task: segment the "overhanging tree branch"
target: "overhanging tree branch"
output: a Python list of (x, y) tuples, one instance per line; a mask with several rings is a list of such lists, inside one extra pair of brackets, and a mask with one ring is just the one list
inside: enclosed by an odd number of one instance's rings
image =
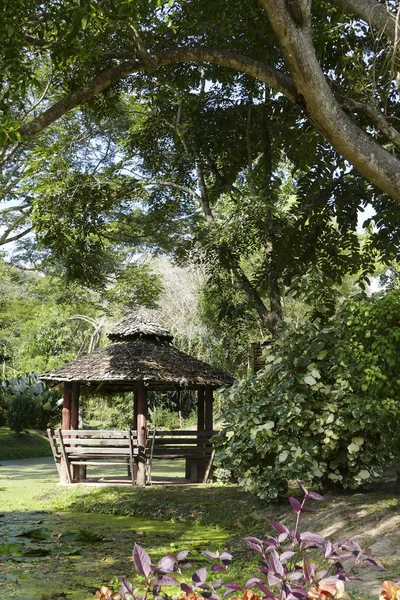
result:
[[(33, 229), (33, 227), (30, 227), (13, 236), (8, 238), (3, 234), (0, 238), (0, 246), (3, 245), (13, 242), (14, 242), (29, 234)], [(9, 233), (8, 231), (4, 233)]]
[[(268, 16), (284, 55), (285, 60), (299, 93), (303, 98), (307, 113), (311, 121), (333, 148), (347, 160), (367, 179), (398, 202), (400, 202), (400, 160), (380, 146), (348, 117), (334, 97), (318, 61), (313, 44), (310, 22), (310, 0), (259, 0), (260, 4)], [(300, 25), (287, 7), (295, 2), (304, 13), (304, 22)]]
[(368, 117), (371, 123), (399, 148), (400, 148), (400, 134), (387, 120), (384, 115), (375, 104), (368, 102), (365, 103), (356, 101), (352, 99), (347, 99), (342, 108), (363, 114)]
[[(286, 96), (291, 102), (296, 103), (298, 99), (295, 87), (290, 77), (266, 66), (262, 63), (237, 53), (218, 49), (196, 48), (177, 48), (170, 50), (166, 50), (154, 55), (154, 59), (159, 67), (167, 66), (183, 62), (208, 62), (235, 69), (263, 81)], [(100, 73), (85, 85), (77, 89), (64, 99), (58, 102), (21, 128), (20, 132), (25, 139), (29, 138), (40, 132), (65, 114), (92, 98), (117, 81), (144, 70), (145, 66), (143, 61), (135, 58), (108, 69)]]
[(388, 9), (386, 5), (381, 3), (376, 0), (325, 0), (329, 3), (339, 7), (346, 11), (346, 12), (362, 19), (368, 23), (380, 33), (384, 35), (388, 40), (394, 44), (396, 44), (398, 36), (396, 34), (396, 17)]
[[(286, 6), (307, 6), (310, 0), (258, 0), (270, 19), (282, 49), (293, 79), (278, 71), (270, 68), (260, 62), (236, 53), (218, 49), (196, 48), (177, 48), (173, 50), (165, 50), (153, 56), (159, 68), (183, 62), (208, 62), (231, 68), (264, 82), (283, 94), (293, 103), (302, 107), (314, 125), (337, 152), (354, 165), (358, 171), (375, 185), (394, 199), (400, 203), (400, 160), (380, 146), (345, 114), (334, 97), (330, 89), (316, 57), (311, 35), (311, 30), (308, 24), (299, 26)], [(85, 85), (76, 90), (21, 128), (20, 132), (25, 139), (37, 134), (69, 111), (90, 99), (117, 81), (145, 69), (143, 62), (137, 59), (132, 59), (102, 72)]]

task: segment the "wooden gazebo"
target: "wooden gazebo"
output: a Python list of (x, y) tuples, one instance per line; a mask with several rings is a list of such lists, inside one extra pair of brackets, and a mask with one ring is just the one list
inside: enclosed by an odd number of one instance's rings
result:
[[(130, 391), (134, 393), (133, 427), (137, 432), (137, 440), (139, 448), (146, 448), (147, 440), (147, 416), (148, 412), (147, 391), (197, 390), (197, 431), (203, 440), (209, 431), (211, 437), (213, 429), (213, 393), (216, 388), (233, 384), (233, 378), (222, 371), (179, 350), (172, 345), (173, 337), (169, 331), (139, 313), (123, 319), (108, 335), (112, 344), (77, 359), (63, 366), (41, 375), (39, 379), (51, 386), (63, 384), (64, 388), (62, 418), (62, 431), (71, 430), (78, 430), (78, 417), (80, 393), (83, 388), (94, 393), (100, 391), (117, 393)], [(137, 465), (136, 483), (141, 486), (146, 484), (145, 459), (140, 459)]]

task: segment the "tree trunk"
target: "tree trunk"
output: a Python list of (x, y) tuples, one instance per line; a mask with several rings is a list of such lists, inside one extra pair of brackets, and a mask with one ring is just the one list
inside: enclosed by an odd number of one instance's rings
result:
[(394, 199), (400, 202), (400, 163), (398, 159), (376, 143), (370, 136), (362, 131), (344, 112), (334, 97), (317, 59), (311, 35), (311, 0), (258, 0), (269, 18), (297, 89), (303, 100), (304, 108), (314, 125), (339, 154), (347, 160), (365, 177), (375, 185)]

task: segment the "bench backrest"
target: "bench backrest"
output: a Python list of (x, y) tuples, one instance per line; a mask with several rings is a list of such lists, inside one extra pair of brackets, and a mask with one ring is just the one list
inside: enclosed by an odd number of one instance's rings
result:
[(211, 438), (217, 433), (213, 431), (179, 430), (167, 431), (157, 430), (154, 441), (153, 457), (157, 458), (168, 457), (183, 457), (198, 456), (211, 454), (212, 450), (212, 445)]
[(116, 431), (112, 430), (53, 430), (49, 429), (48, 434), (55, 458), (60, 457), (63, 450), (68, 455), (115, 455), (128, 455), (137, 449), (137, 432), (133, 430)]
[[(121, 455), (137, 455), (139, 451), (137, 430), (55, 430), (47, 429), (55, 460), (59, 460), (63, 452), (68, 456), (97, 456), (102, 457)], [(218, 432), (212, 431), (180, 430), (165, 431), (161, 430), (148, 431), (147, 446), (145, 453), (148, 458), (151, 454), (153, 457), (210, 454), (212, 450), (211, 438)]]

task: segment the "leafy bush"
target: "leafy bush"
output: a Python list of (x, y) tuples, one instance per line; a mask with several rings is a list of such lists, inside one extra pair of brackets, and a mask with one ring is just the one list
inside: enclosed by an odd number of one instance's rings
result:
[[(123, 576), (120, 592), (114, 592), (104, 585), (95, 595), (95, 600), (145, 600), (152, 596), (155, 600), (172, 596), (163, 592), (166, 586), (179, 586), (181, 593), (172, 597), (181, 600), (220, 600), (219, 590), (223, 590), (223, 598), (236, 594), (232, 600), (258, 600), (262, 597), (271, 600), (302, 600), (308, 598), (315, 600), (329, 600), (334, 599), (351, 600), (345, 590), (345, 583), (353, 579), (346, 574), (342, 561), (352, 562), (351, 566), (368, 565), (378, 568), (382, 568), (380, 564), (372, 559), (369, 552), (363, 554), (358, 544), (347, 539), (342, 540), (335, 546), (321, 536), (310, 532), (300, 532), (300, 517), (305, 512), (314, 512), (304, 506), (309, 498), (320, 502), (325, 498), (314, 492), (309, 492), (303, 485), (299, 484), (303, 494), (302, 502), (291, 496), (289, 501), (296, 515), (295, 525), (291, 530), (281, 522), (269, 521), (275, 532), (275, 536), (269, 535), (263, 540), (253, 537), (244, 538), (245, 543), (262, 558), (262, 562), (259, 572), (244, 584), (226, 581), (232, 557), (228, 551), (218, 552), (203, 551), (203, 555), (212, 560), (211, 573), (216, 574), (212, 581), (208, 580), (207, 568), (202, 567), (189, 577), (185, 577), (184, 571), (191, 568), (191, 564), (185, 564), (188, 552), (182, 551), (175, 555), (164, 556), (156, 565), (152, 563), (150, 557), (143, 548), (135, 544), (133, 551), (133, 561), (136, 571), (140, 576), (138, 585), (134, 585)], [(389, 582), (385, 582), (388, 594), (392, 591)], [(390, 596), (384, 600), (392, 600)]]
[(222, 467), (217, 467), (219, 468), (214, 469), (213, 475), (213, 479), (217, 481), (218, 482), (224, 483), (228, 483), (231, 479), (232, 478), (232, 474), (230, 470)]
[(1, 382), (0, 389), (0, 396), (7, 405), (6, 416), (7, 424), (12, 431), (19, 433), (25, 429), (30, 428), (45, 429), (48, 425), (50, 420), (59, 419), (61, 409), (58, 404), (59, 394), (45, 389), (44, 385), (38, 381), (38, 374), (33, 373), (17, 378), (13, 377), (8, 380)]
[(33, 428), (38, 416), (38, 410), (39, 408), (36, 402), (34, 402), (30, 396), (26, 394), (18, 394), (12, 399), (7, 412), (7, 425), (12, 431), (18, 434), (29, 428)]
[(334, 484), (353, 489), (381, 476), (385, 467), (399, 454), (399, 438), (400, 404), (397, 399), (400, 391), (400, 357), (398, 351), (400, 336), (400, 301), (398, 292), (389, 292), (383, 296), (363, 297), (345, 301), (339, 313), (321, 325), (321, 321), (307, 322), (295, 330), (288, 330), (269, 348), (265, 368), (254, 377), (240, 381), (225, 392), (229, 406), (225, 414), (225, 424), (221, 437), (223, 446), (219, 459), (234, 475), (245, 488), (263, 498), (273, 499), (286, 492), (288, 480), (299, 479), (326, 486)]
[(0, 427), (5, 426), (7, 422), (6, 414), (7, 412), (7, 408), (8, 406), (6, 401), (0, 390)]

